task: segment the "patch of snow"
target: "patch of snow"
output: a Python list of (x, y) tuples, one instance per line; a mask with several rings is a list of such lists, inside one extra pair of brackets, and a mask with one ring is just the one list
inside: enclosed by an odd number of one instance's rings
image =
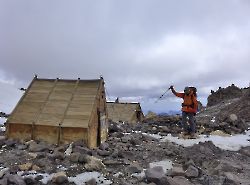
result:
[(113, 176), (117, 178), (124, 175), (122, 172), (119, 172), (113, 175)]
[(215, 118), (214, 116), (211, 120), (211, 122), (213, 122), (214, 124), (215, 120)]
[(5, 132), (6, 130), (5, 126), (1, 126), (3, 127), (0, 127), (0, 131)]
[(69, 182), (73, 182), (77, 185), (81, 185), (86, 182), (92, 179), (93, 178), (95, 178), (97, 183), (97, 185), (101, 185), (99, 184), (105, 185), (109, 185), (113, 183), (109, 180), (108, 180), (102, 175), (98, 172), (84, 172), (86, 173), (79, 174), (75, 177), (70, 177), (68, 178)]
[(6, 121), (8, 119), (1, 117), (0, 118), (0, 125), (3, 125)]
[(61, 171), (66, 171), (67, 169), (67, 168), (61, 165), (59, 165), (58, 164), (57, 169), (63, 170)]
[(131, 174), (131, 177), (142, 178), (146, 177), (145, 176), (145, 170), (143, 170), (143, 171), (139, 173), (135, 173)]
[(74, 143), (71, 143), (65, 152), (64, 152), (66, 156), (70, 156), (70, 155), (72, 152), (72, 144)]
[(173, 168), (173, 165), (171, 164), (173, 164), (171, 160), (163, 160), (161, 161), (153, 162), (149, 164), (149, 168), (152, 168), (156, 166), (162, 166), (163, 169), (166, 174), (167, 172), (167, 171)]
[(44, 177), (40, 180), (38, 180), (44, 184), (46, 184), (50, 181), (51, 181), (54, 174), (40, 173), (35, 172), (37, 171), (28, 171), (29, 174), (25, 175), (23, 175), (24, 173), (23, 171), (19, 171), (18, 173), (17, 171), (17, 175), (24, 177), (28, 177), (37, 178), (35, 177), (40, 176)]
[(250, 146), (250, 142), (247, 140), (250, 140), (250, 130), (246, 131), (246, 134), (239, 134), (227, 137), (225, 136), (210, 135), (208, 138), (206, 135), (199, 135), (199, 138), (195, 139), (185, 139), (177, 137), (173, 137), (170, 133), (166, 136), (161, 136), (157, 134), (145, 134), (160, 140), (160, 142), (164, 142), (168, 141), (173, 142), (179, 145), (181, 145), (185, 147), (194, 146), (192, 145), (197, 144), (200, 142), (212, 141), (214, 144), (216, 146), (224, 150), (237, 151), (242, 147)]
[[(97, 185), (109, 185), (113, 183), (111, 181), (106, 179), (103, 175), (98, 172), (84, 172), (86, 173), (79, 174), (74, 177), (68, 177), (69, 182), (73, 182), (77, 185), (82, 185), (86, 182), (92, 179), (93, 178), (95, 178), (97, 182)], [(43, 184), (47, 184), (50, 180), (51, 181), (54, 175), (54, 173), (50, 174), (44, 173), (38, 173), (35, 171), (29, 171), (24, 174), (28, 174), (26, 175), (22, 175), (25, 173), (22, 171), (20, 171), (16, 174), (22, 177), (29, 177), (36, 178), (37, 176), (41, 176), (44, 178), (39, 181), (43, 183)]]

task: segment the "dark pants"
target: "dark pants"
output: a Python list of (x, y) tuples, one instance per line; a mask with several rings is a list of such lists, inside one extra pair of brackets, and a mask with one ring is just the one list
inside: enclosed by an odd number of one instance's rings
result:
[(182, 125), (184, 129), (185, 132), (191, 133), (195, 133), (196, 131), (196, 124), (194, 120), (194, 113), (182, 112)]

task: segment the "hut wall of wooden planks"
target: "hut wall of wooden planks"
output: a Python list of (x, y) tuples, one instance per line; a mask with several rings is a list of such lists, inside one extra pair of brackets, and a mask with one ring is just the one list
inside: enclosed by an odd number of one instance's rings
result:
[(144, 115), (140, 105), (140, 103), (130, 103), (112, 102), (107, 102), (108, 115), (108, 119), (111, 120), (115, 122), (125, 122), (133, 124), (141, 122), (144, 118)]
[(93, 148), (98, 146), (102, 142), (106, 140), (108, 133), (107, 117), (106, 98), (103, 78), (92, 80), (84, 80), (42, 79), (35, 77), (32, 81), (6, 122), (7, 127), (6, 134), (7, 138), (11, 138), (24, 141), (29, 140), (41, 140), (55, 144), (64, 144), (79, 140), (82, 140), (88, 147)]

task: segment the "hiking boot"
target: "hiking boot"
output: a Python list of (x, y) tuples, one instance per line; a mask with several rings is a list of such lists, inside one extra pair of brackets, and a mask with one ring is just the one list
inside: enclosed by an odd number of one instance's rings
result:
[(185, 135), (189, 135), (189, 132), (185, 131), (181, 134)]
[(192, 138), (196, 138), (196, 134), (194, 133), (190, 133), (190, 137)]

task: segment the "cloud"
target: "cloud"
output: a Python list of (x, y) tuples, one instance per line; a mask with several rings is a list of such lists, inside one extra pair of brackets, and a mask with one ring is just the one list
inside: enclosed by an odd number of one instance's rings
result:
[(160, 1), (156, 2), (149, 0), (129, 1), (75, 1), (71, 2), (65, 1), (14, 1), (2, 0), (0, 4), (0, 72), (0, 81), (20, 86), (29, 84), (35, 74), (43, 78), (99, 78), (99, 75), (103, 75), (106, 82), (106, 87), (111, 97), (121, 97), (125, 100), (141, 101), (145, 110), (165, 111), (178, 108), (179, 104), (171, 101), (173, 97), (171, 93), (166, 94), (166, 98), (157, 105), (152, 104), (156, 98), (166, 91), (169, 86), (173, 84), (179, 92), (187, 85), (197, 86), (200, 97), (204, 102), (211, 89), (215, 89), (219, 86), (229, 86), (232, 82), (241, 87), (248, 86), (250, 78), (249, 71), (250, 65), (249, 61), (250, 39), (250, 4), (246, 1), (225, 0), (219, 1), (199, 1), (195, 0), (187, 1)]

